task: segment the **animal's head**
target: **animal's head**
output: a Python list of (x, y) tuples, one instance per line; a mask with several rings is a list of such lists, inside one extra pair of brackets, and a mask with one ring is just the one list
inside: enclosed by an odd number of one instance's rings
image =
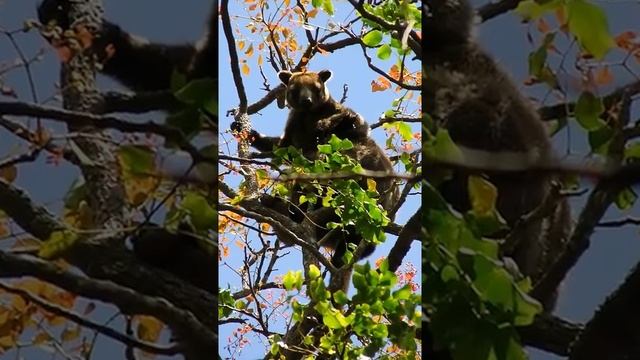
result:
[(437, 48), (446, 45), (457, 45), (466, 43), (469, 40), (474, 14), (473, 10), (468, 0), (426, 0), (427, 17), (426, 26), (423, 30), (423, 36), (428, 47), (433, 48)]
[(297, 110), (311, 110), (325, 103), (330, 100), (330, 95), (325, 83), (331, 78), (332, 74), (330, 70), (323, 70), (318, 72), (313, 72), (309, 71), (303, 72), (296, 72), (282, 71), (278, 73), (279, 78), (286, 87), (286, 100), (290, 107)]
[(70, 10), (70, 5), (68, 1), (62, 0), (43, 0), (38, 7), (38, 17), (40, 22), (45, 26), (50, 25), (58, 26), (65, 30), (69, 29), (68, 14)]

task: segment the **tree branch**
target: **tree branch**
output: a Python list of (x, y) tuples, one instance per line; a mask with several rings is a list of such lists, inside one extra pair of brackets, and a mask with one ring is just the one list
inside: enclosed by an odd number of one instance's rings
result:
[(130, 314), (134, 313), (151, 315), (160, 319), (167, 319), (169, 323), (203, 344), (208, 344), (213, 350), (216, 346), (217, 334), (200, 323), (192, 313), (180, 309), (163, 299), (143, 295), (133, 290), (121, 286), (108, 281), (88, 279), (64, 270), (48, 262), (33, 258), (20, 255), (14, 255), (0, 251), (0, 277), (32, 276), (51, 283), (67, 291), (89, 298), (103, 301), (114, 304), (125, 312)]
[(81, 315), (45, 300), (28, 292), (28, 291), (8, 285), (4, 283), (0, 282), (0, 288), (6, 291), (22, 297), (25, 301), (33, 303), (47, 311), (68, 319), (76, 323), (81, 326), (91, 329), (122, 343), (127, 346), (131, 346), (152, 354), (171, 355), (179, 354), (182, 350), (179, 345), (175, 346), (165, 347), (139, 340), (135, 338), (119, 332), (107, 326), (102, 325), (89, 320), (85, 317)]

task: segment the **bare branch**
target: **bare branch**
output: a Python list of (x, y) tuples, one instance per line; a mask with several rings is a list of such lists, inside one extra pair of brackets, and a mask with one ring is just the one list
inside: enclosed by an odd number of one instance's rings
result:
[(220, 9), (222, 22), (222, 25), (230, 56), (230, 64), (233, 77), (239, 100), (239, 113), (247, 113), (247, 98), (240, 72), (238, 55), (237, 53), (229, 16), (228, 7), (229, 0), (222, 0)]
[(102, 94), (103, 102), (99, 109), (99, 113), (103, 114), (116, 112), (133, 113), (143, 113), (160, 110), (169, 111), (179, 109), (183, 104), (175, 98), (172, 92), (168, 90), (163, 91), (139, 92), (134, 94), (128, 93), (121, 93), (112, 91)]
[(127, 121), (111, 115), (96, 115), (86, 112), (71, 111), (52, 107), (21, 102), (0, 102), (0, 115), (32, 116), (44, 118), (63, 122), (72, 127), (80, 128), (88, 126), (101, 129), (116, 129), (122, 132), (131, 133), (150, 133), (160, 135), (166, 139), (174, 141), (179, 144), (180, 148), (188, 152), (195, 161), (203, 161), (212, 163), (216, 163), (216, 160), (200, 153), (195, 146), (186, 141), (183, 133), (178, 129), (149, 121), (141, 123), (135, 123)]

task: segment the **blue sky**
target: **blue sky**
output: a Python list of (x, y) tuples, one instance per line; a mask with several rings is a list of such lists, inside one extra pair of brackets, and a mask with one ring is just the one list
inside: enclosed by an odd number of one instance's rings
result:
[[(315, 71), (329, 68), (333, 73), (333, 77), (328, 83), (329, 90), (336, 99), (341, 99), (343, 84), (347, 84), (349, 88), (347, 100), (345, 104), (359, 113), (370, 123), (376, 122), (383, 112), (391, 107), (391, 101), (399, 95), (391, 92), (371, 92), (371, 81), (379, 76), (368, 68), (359, 46), (354, 46), (326, 55), (315, 55), (309, 65), (309, 69)], [(220, 90), (219, 98), (221, 135), (219, 139), (221, 151), (235, 153), (237, 143), (230, 134), (224, 133), (233, 119), (222, 115), (228, 110), (238, 106), (238, 98), (230, 71), (230, 59), (221, 26), (219, 37), (221, 46), (219, 54), (220, 78), (219, 82)], [(283, 131), (287, 115), (287, 109), (279, 109), (274, 103), (259, 113), (251, 116), (251, 124), (258, 131), (269, 136), (279, 136)], [(237, 270), (242, 260), (242, 250), (236, 247), (231, 240), (231, 256), (223, 261), (220, 270), (220, 286), (224, 288), (229, 284), (233, 290), (238, 290), (239, 279), (232, 269)], [(264, 97), (263, 80), (257, 67), (256, 54), (248, 62), (251, 68), (250, 74), (242, 77), (250, 104)], [(290, 270), (297, 270), (303, 268), (299, 249), (290, 249), (291, 254), (279, 260), (277, 274), (283, 274)], [(237, 358), (250, 359), (260, 357), (264, 351), (264, 337), (249, 336), (251, 343)], [(230, 5), (231, 22), (234, 29), (236, 25), (241, 28), (249, 22), (246, 11), (239, 7), (243, 3), (231, 0)], [(417, 208), (421, 201), (418, 194), (410, 197), (395, 219), (397, 223), (404, 224)], [(334, 1), (336, 8), (335, 14), (330, 20), (335, 23), (342, 23), (346, 18), (353, 19), (352, 9), (348, 3), (341, 1)], [(220, 326), (220, 354), (224, 357), (231, 356), (225, 347), (227, 338), (238, 324)], [(378, 247), (376, 251), (368, 260), (372, 261), (388, 254), (395, 237), (388, 236), (386, 243)], [(416, 242), (405, 260), (411, 262), (420, 271), (420, 248)], [(265, 62), (264, 72), (272, 88), (280, 84), (275, 70)], [(384, 147), (385, 131), (379, 128), (372, 131), (372, 135), (380, 145)], [(327, 28), (328, 17), (320, 17), (313, 20), (312, 24)], [(377, 63), (383, 69), (388, 69), (395, 60), (393, 56), (390, 60)], [(250, 41), (257, 40), (245, 31), (247, 45), (246, 50)], [(306, 37), (302, 36), (297, 39), (303, 46), (307, 45)], [(224, 180), (232, 184), (238, 182), (237, 178), (228, 177)], [(419, 63), (414, 61), (411, 65), (414, 70), (419, 67)], [(282, 327), (274, 327), (274, 331), (283, 331)], [(252, 235), (253, 244), (257, 247), (254, 234)], [(375, 57), (375, 50), (370, 52), (370, 56)], [(344, 35), (335, 37), (335, 40), (342, 39)], [(419, 277), (414, 280), (420, 285)], [(415, 132), (420, 128), (414, 125)], [(294, 59), (299, 60), (299, 54)]]

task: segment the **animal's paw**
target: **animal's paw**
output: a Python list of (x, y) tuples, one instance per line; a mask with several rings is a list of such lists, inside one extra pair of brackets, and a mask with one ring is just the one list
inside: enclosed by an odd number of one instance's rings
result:
[(241, 129), (241, 124), (239, 122), (235, 121), (233, 121), (230, 126), (230, 130), (234, 132), (239, 132), (243, 129)]

